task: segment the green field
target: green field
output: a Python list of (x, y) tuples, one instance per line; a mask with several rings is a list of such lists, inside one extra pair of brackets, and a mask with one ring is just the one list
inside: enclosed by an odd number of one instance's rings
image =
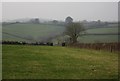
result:
[(87, 33), (102, 33), (100, 34), (105, 33), (118, 33), (118, 27), (103, 27), (105, 28), (101, 27), (103, 28), (98, 27), (100, 28), (89, 29), (88, 28)]
[(116, 53), (112, 53), (104, 51), (99, 51), (83, 49), (75, 48), (64, 47), (54, 46), (34, 46), (12, 45), (3, 45), (2, 48), (2, 55), (3, 67), (2, 71), (3, 71), (2, 75), (3, 79), (117, 79), (118, 77), (118, 54)]
[[(6, 25), (2, 27), (3, 29), (3, 40), (19, 41), (35, 42), (36, 41), (43, 41), (51, 37), (55, 37), (54, 36), (62, 34), (64, 32), (65, 28), (64, 26), (55, 25), (41, 24), (8, 24), (10, 25)], [(118, 36), (120, 36), (120, 35), (84, 35), (86, 36), (80, 36), (78, 39), (79, 42), (83, 43), (87, 43), (102, 42), (118, 42)], [(104, 27), (106, 28), (101, 27), (103, 28), (98, 28), (90, 29), (86, 30), (86, 33), (90, 34), (91, 33), (97, 33), (101, 34), (106, 33), (115, 33), (117, 34), (118, 32), (118, 27)], [(19, 37), (16, 37), (17, 35)], [(15, 34), (16, 36), (14, 36)], [(27, 39), (29, 40), (26, 40)]]
[(120, 37), (120, 35), (91, 35), (89, 36), (90, 35), (86, 36), (88, 35), (80, 37), (78, 39), (80, 43), (105, 43), (118, 42), (118, 36)]
[[(44, 39), (57, 35), (61, 34), (64, 30), (64, 27), (63, 26), (55, 25), (40, 24), (9, 24), (11, 25), (6, 25), (2, 27), (4, 29), (1, 31), (6, 33), (3, 33), (3, 40), (11, 40), (15, 41), (13, 40), (22, 41), (27, 41), (29, 40), (23, 39), (24, 38), (33, 39), (31, 40), (28, 41), (35, 42), (34, 41), (34, 40), (37, 41), (42, 41), (42, 39)], [(20, 36), (18, 37), (16, 37), (12, 35)], [(7, 33), (9, 34), (4, 34)]]
[[(105, 43), (112, 42), (118, 42), (118, 37), (120, 37), (120, 35), (84, 35), (86, 36), (82, 36), (77, 39), (82, 43), (95, 43), (93, 42), (97, 43), (101, 42)], [(103, 34), (104, 32), (104, 34), (115, 33), (117, 34), (118, 32), (118, 27), (109, 27), (111, 28), (108, 27), (104, 28), (100, 28), (90, 29), (85, 32), (90, 34), (93, 33)]]

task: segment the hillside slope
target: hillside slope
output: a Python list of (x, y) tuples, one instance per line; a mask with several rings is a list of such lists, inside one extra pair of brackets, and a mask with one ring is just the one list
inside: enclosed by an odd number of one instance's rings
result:
[(30, 41), (32, 42), (37, 41), (41, 41), (46, 39), (50, 37), (55, 37), (53, 36), (58, 35), (62, 33), (64, 29), (64, 27), (62, 26), (54, 25), (40, 24), (13, 24), (9, 25), (3, 26), (3, 32), (2, 30), (3, 34), (3, 40), (10, 40), (25, 41)]
[(75, 48), (62, 47), (50, 46), (40, 46), (14, 45), (3, 45), (2, 50), (3, 48), (2, 65), (3, 69), (2, 70), (3, 73), (2, 74), (3, 79), (117, 79), (118, 77), (118, 54), (116, 53), (112, 53), (104, 51), (99, 51), (83, 49)]
[[(55, 25), (41, 24), (22, 24), (18, 23), (20, 24), (16, 23), (18, 24), (12, 24), (3, 26), (3, 40), (19, 41), (33, 42), (40, 41), (44, 41), (50, 39), (48, 38), (53, 38), (57, 35), (61, 35), (64, 32), (65, 28), (64, 26)], [(78, 39), (79, 42), (83, 43), (87, 43), (102, 42), (118, 42), (118, 36), (120, 36), (120, 35), (117, 35), (118, 31), (118, 27), (106, 27), (102, 28), (104, 27), (100, 28), (101, 27), (97, 28), (97, 27), (93, 29), (90, 29), (86, 30), (86, 34), (88, 35), (80, 36)], [(91, 34), (100, 34), (98, 35), (89, 35)], [(55, 39), (56, 41), (56, 38)]]

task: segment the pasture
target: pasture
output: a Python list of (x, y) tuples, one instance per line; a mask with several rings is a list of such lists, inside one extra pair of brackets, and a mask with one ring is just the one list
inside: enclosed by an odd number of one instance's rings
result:
[[(63, 26), (56, 25), (40, 24), (24, 24), (16, 23), (18, 24), (14, 24), (4, 25), (3, 28), (2, 33), (3, 31), (3, 40), (16, 41), (25, 41), (30, 42), (43, 41), (47, 40), (52, 37), (53, 37), (55, 41), (58, 39), (54, 38), (56, 35), (60, 35), (63, 34), (63, 33), (65, 29), (65, 27)], [(85, 32), (89, 34), (93, 33), (97, 33), (101, 34), (105, 33), (109, 35), (87, 35), (81, 36), (78, 38), (78, 40), (81, 44), (82, 43), (92, 43), (105, 42), (103, 43), (107, 42), (105, 43), (112, 42), (118, 42), (118, 36), (120, 36), (120, 35), (117, 35), (118, 31), (118, 27), (104, 27), (106, 28), (101, 27), (103, 28), (97, 28), (85, 30), (87, 31)], [(113, 34), (116, 33), (116, 35), (112, 35)], [(110, 35), (108, 34), (112, 34), (111, 35)]]
[[(102, 34), (100, 35), (85, 35), (78, 38), (78, 39), (80, 42), (81, 43), (105, 43), (118, 42), (118, 37), (120, 37), (120, 35), (117, 35), (118, 33), (118, 27), (107, 27), (103, 28), (99, 28), (89, 29), (85, 32), (89, 34), (95, 33), (96, 34)], [(116, 34), (116, 35), (112, 35), (115, 34)], [(104, 36), (104, 34), (105, 34), (105, 35)]]
[[(3, 32), (2, 30), (3, 34), (3, 40), (7, 40), (18, 41), (26, 41), (30, 42), (41, 41), (46, 39), (50, 37), (55, 37), (53, 36), (58, 35), (62, 33), (64, 29), (64, 28), (63, 26), (55, 25), (40, 24), (11, 24), (3, 26)], [(26, 40), (27, 39), (29, 40)]]
[(114, 53), (112, 53), (105, 51), (100, 51), (83, 49), (66, 47), (52, 46), (40, 46), (22, 45), (3, 45), (2, 48), (2, 59), (3, 63), (2, 70), (3, 71), (2, 74), (3, 79), (117, 79), (118, 77), (118, 54), (113, 52)]

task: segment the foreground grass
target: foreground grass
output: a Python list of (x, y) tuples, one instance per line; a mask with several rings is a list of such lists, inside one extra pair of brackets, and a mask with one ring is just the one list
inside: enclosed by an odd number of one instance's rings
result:
[(103, 51), (99, 51), (82, 49), (71, 48), (63, 47), (58, 47), (52, 46), (54, 47), (46, 46), (30, 46), (12, 45), (3, 45), (3, 74), (2, 72), (3, 79), (114, 79), (118, 78), (118, 58), (117, 54)]

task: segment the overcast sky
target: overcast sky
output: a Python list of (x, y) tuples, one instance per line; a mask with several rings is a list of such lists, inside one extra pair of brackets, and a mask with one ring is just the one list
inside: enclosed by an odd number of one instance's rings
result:
[(84, 20), (95, 20), (112, 21), (117, 21), (118, 19), (118, 3), (116, 2), (73, 2), (75, 3), (71, 2), (56, 2), (58, 3), (52, 2), (45, 2), (47, 3), (43, 2), (3, 2), (2, 7), (2, 14), (3, 20), (9, 20), (23, 18), (36, 18), (51, 19), (62, 20), (66, 20), (64, 19), (68, 16), (71, 16), (75, 21)]

